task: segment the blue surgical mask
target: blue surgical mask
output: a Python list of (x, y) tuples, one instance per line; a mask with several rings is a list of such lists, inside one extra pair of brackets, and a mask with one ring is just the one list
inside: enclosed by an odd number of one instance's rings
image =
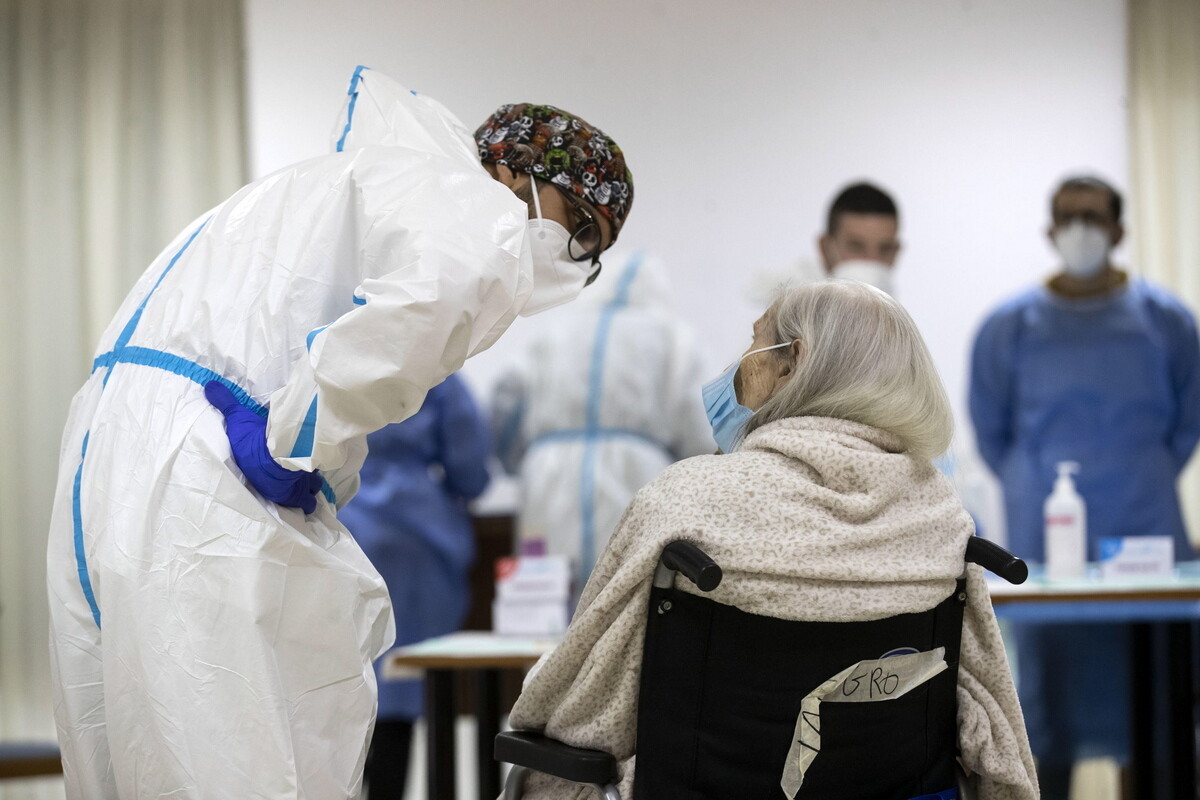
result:
[(789, 346), (791, 342), (784, 343), (751, 351), (734, 362), (719, 376), (705, 385), (702, 390), (702, 394), (707, 415), (713, 430), (714, 438), (723, 453), (732, 452), (740, 439), (746, 423), (753, 415), (753, 411), (738, 402), (734, 385), (734, 379), (742, 360), (757, 353)]

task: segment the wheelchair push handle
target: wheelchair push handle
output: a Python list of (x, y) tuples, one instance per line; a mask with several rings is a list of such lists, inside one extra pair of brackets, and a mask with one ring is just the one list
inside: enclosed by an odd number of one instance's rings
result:
[(1025, 562), (994, 542), (972, 535), (968, 541), (965, 559), (968, 563), (975, 563), (1013, 584), (1022, 584), (1028, 578), (1029, 570)]
[(701, 549), (688, 541), (677, 540), (668, 544), (662, 552), (655, 575), (654, 585), (667, 589), (671, 584), (675, 572), (682, 574), (702, 591), (707, 592), (714, 590), (720, 585), (723, 575), (721, 568)]

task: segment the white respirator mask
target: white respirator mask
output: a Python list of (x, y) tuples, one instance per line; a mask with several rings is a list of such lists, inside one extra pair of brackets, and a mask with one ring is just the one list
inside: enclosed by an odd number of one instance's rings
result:
[(535, 179), (531, 175), (530, 179), (536, 218), (528, 222), (528, 237), (533, 266), (533, 287), (532, 292), (520, 312), (520, 316), (530, 316), (575, 299), (585, 285), (592, 269), (591, 263), (572, 260), (569, 254), (570, 234), (564, 226), (556, 222), (542, 218), (539, 195), (539, 188)]
[(881, 262), (861, 259), (841, 262), (835, 265), (830, 272), (833, 278), (855, 280), (865, 283), (893, 296), (895, 295), (892, 268)]
[(1078, 279), (1086, 279), (1094, 277), (1099, 273), (1107, 262), (1112, 245), (1108, 233), (1098, 227), (1076, 220), (1063, 227), (1056, 228), (1053, 235), (1053, 241), (1063, 260), (1066, 273)]

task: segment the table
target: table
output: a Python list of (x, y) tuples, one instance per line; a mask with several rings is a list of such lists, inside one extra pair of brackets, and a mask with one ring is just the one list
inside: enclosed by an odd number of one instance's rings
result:
[(427, 734), (427, 800), (455, 800), (454, 674), (459, 671), (473, 672), (476, 680), (476, 742), (478, 761), (479, 797), (483, 800), (493, 800), (501, 793), (500, 766), (493, 758), (493, 743), (504, 711), (500, 703), (500, 674), (505, 669), (527, 669), (556, 645), (556, 639), (503, 636), (487, 632), (465, 631), (394, 649), (385, 655), (381, 672), (384, 680), (424, 675)]
[[(1131, 623), (1131, 704), (1132, 744), (1131, 757), (1135, 798), (1172, 798), (1194, 800), (1196, 789), (1196, 745), (1192, 626), (1200, 617), (1200, 562), (1186, 562), (1178, 566), (1174, 577), (1108, 581), (1093, 577), (1068, 581), (1045, 581), (1035, 573), (1027, 583), (1018, 586), (988, 580), (992, 601), (998, 618), (1025, 623)], [(1154, 626), (1165, 628), (1165, 662), (1171, 701), (1168, 705), (1165, 735), (1171, 786), (1155, 788), (1153, 682), (1155, 649), (1153, 645)]]

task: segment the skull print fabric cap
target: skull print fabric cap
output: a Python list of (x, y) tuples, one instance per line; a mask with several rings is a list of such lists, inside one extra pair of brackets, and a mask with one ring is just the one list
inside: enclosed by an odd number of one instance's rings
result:
[(552, 106), (523, 103), (503, 105), (478, 128), (475, 136), (482, 162), (505, 165), (517, 172), (524, 172), (548, 181), (590, 203), (612, 223), (614, 242), (628, 214), (633, 198), (632, 176), (626, 165), (623, 152), (613, 140), (602, 131), (576, 116)]

